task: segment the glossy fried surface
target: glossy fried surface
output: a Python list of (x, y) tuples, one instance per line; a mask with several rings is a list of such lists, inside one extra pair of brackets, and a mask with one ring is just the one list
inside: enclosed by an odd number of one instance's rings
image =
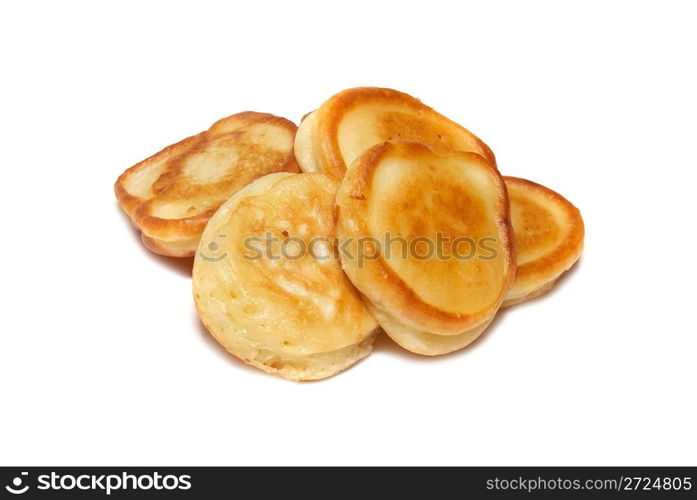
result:
[(296, 137), (295, 147), (297, 161), (303, 171), (319, 171), (340, 179), (354, 159), (371, 147), (386, 141), (399, 140), (418, 142), (430, 145), (434, 149), (446, 151), (461, 151), (478, 153), (495, 164), (494, 156), (489, 147), (468, 130), (425, 105), (412, 96), (392, 89), (369, 87), (359, 87), (342, 91), (323, 103), (318, 110), (308, 115), (302, 122)]
[[(443, 336), (461, 335), (490, 321), (501, 303), (515, 272), (508, 202), (505, 186), (496, 168), (482, 157), (472, 153), (437, 153), (422, 144), (406, 142), (388, 142), (373, 147), (354, 161), (337, 191), (338, 220), (337, 234), (350, 253), (341, 253), (342, 265), (351, 280), (376, 310), (410, 330)], [(390, 335), (390, 325), (375, 314), (383, 329)], [(375, 252), (375, 241), (383, 242), (379, 252)], [(405, 255), (402, 241), (406, 242), (408, 250)]]
[(343, 370), (369, 353), (376, 324), (357, 292), (341, 269), (333, 240), (335, 226), (332, 211), (336, 182), (321, 174), (290, 174), (278, 173), (261, 178), (237, 193), (212, 217), (204, 233), (195, 259), (193, 275), (195, 300), (200, 317), (210, 332), (224, 347), (244, 361), (265, 371), (298, 380), (325, 378)]
[(508, 190), (517, 256), (517, 269), (515, 281), (506, 295), (504, 305), (512, 305), (537, 296), (549, 290), (557, 278), (577, 261), (583, 248), (584, 232), (584, 224), (579, 210), (561, 195), (541, 185), (527, 180), (514, 177), (504, 177)]
[(142, 238), (147, 247), (157, 253), (173, 256), (192, 256), (208, 220), (225, 200), (255, 179), (274, 172), (299, 172), (293, 153), (293, 144), (296, 126), (286, 119), (263, 113), (243, 112), (225, 118), (217, 122), (208, 130), (168, 147), (124, 172), (115, 183), (115, 193), (120, 204), (142, 233)]

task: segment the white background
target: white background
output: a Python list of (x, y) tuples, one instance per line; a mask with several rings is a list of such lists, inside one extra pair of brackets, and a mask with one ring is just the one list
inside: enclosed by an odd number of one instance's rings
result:
[[(352, 2), (341, 3), (179, 2), (60, 2), (3, 4), (0, 9), (2, 181), (2, 313), (0, 317), (0, 464), (11, 464), (565, 464), (695, 464), (697, 457), (695, 282), (695, 188), (697, 120), (694, 5), (689, 3), (489, 2)], [(298, 384), (244, 366), (217, 346), (197, 322), (190, 291), (190, 262), (158, 257), (146, 251), (116, 204), (111, 186), (121, 171), (170, 143), (208, 127), (216, 119), (245, 109), (276, 113), (296, 121), (340, 89), (360, 85), (390, 86), (410, 93), (474, 131), (495, 150), (502, 173), (530, 178), (559, 191), (581, 209), (587, 228), (586, 249), (579, 266), (548, 297), (505, 311), (477, 344), (453, 355), (431, 360), (408, 354), (382, 338), (371, 357), (341, 375), (322, 382)]]

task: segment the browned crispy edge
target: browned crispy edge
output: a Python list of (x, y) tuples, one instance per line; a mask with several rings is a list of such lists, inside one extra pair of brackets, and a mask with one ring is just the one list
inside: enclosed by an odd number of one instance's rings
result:
[(163, 240), (159, 240), (151, 238), (141, 232), (141, 240), (144, 246), (149, 250), (160, 255), (172, 257), (191, 257), (195, 255), (197, 249), (186, 250), (176, 249), (169, 245)]

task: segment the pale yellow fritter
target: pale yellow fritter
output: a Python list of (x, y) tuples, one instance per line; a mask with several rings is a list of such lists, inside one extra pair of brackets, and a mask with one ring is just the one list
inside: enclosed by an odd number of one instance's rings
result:
[(203, 322), (212, 335), (230, 352), (244, 361), (265, 371), (291, 379), (304, 380), (325, 378), (345, 369), (370, 353), (376, 324), (363, 303), (359, 294), (342, 271), (333, 241), (335, 227), (332, 210), (337, 183), (326, 175), (277, 173), (261, 178), (240, 191), (224, 204), (212, 218), (204, 232), (194, 263), (193, 286), (196, 307)]

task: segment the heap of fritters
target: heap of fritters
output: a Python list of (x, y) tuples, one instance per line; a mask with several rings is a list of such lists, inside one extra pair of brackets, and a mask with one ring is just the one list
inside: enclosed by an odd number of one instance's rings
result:
[(493, 320), (500, 307), (516, 304), (544, 293), (577, 261), (583, 248), (584, 228), (579, 210), (555, 191), (527, 180), (500, 176), (492, 150), (471, 132), (408, 95), (394, 90), (364, 87), (341, 91), (305, 117), (297, 131), (293, 122), (268, 114), (245, 112), (220, 120), (208, 130), (170, 146), (119, 176), (115, 189), (118, 201), (141, 232), (143, 241), (150, 250), (170, 256), (194, 255), (193, 286), (196, 308), (206, 328), (228, 351), (255, 367), (294, 380), (322, 379), (342, 371), (369, 354), (378, 327), (403, 348), (424, 355), (444, 354), (463, 348), (477, 338)]

